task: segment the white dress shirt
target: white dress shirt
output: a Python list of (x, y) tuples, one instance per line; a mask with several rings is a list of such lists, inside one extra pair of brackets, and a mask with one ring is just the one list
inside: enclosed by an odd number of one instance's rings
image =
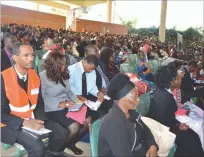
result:
[(14, 68), (16, 72), (20, 79), (24, 79), (24, 83), (27, 79), (27, 73), (23, 76), (16, 68), (15, 64), (14, 67)]

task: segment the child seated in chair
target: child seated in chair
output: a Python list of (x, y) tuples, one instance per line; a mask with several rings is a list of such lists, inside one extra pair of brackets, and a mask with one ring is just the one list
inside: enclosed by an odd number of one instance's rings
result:
[(139, 52), (139, 63), (135, 66), (137, 66), (138, 75), (143, 79), (141, 80), (145, 80), (149, 81), (154, 82), (154, 75), (151, 73), (149, 65), (148, 65), (146, 60), (145, 55), (143, 52)]

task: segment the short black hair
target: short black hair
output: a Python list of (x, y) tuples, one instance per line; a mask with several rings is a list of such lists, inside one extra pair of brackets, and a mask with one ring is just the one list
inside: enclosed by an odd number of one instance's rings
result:
[(12, 24), (9, 24), (9, 28), (10, 27), (14, 26), (14, 23), (10, 23)]
[(86, 56), (84, 59), (88, 64), (92, 64), (95, 65), (96, 68), (98, 65), (98, 59), (96, 55), (91, 54), (91, 55)]
[(190, 66), (194, 67), (192, 68), (197, 68), (197, 66), (198, 66), (196, 61), (189, 61), (187, 65)]
[(90, 44), (86, 46), (84, 50), (86, 55), (90, 55), (90, 53), (93, 54), (93, 53), (96, 54), (97, 52), (97, 47), (94, 45)]
[(32, 46), (28, 43), (21, 42), (17, 42), (16, 44), (15, 42), (13, 49), (12, 50), (12, 54), (15, 55), (19, 55), (20, 51), (19, 51), (21, 46), (27, 46), (25, 45), (31, 46), (32, 49)]
[(156, 72), (155, 77), (155, 83), (157, 87), (157, 88), (162, 89), (169, 89), (172, 81), (175, 80), (178, 74), (177, 72), (178, 70), (176, 66), (171, 64), (172, 65), (168, 65), (160, 67)]
[(112, 54), (114, 53), (112, 49), (110, 48), (105, 48), (101, 50), (100, 56), (100, 60), (106, 65), (110, 64), (109, 63), (109, 58), (114, 55)]
[(181, 68), (184, 64), (185, 65), (183, 61), (177, 60), (174, 61), (169, 63), (168, 65), (171, 66), (176, 66), (177, 69)]
[(22, 38), (26, 36), (29, 36), (30, 35), (29, 32), (24, 31), (24, 32), (21, 33), (20, 38)]
[(91, 39), (90, 44), (95, 45), (96, 45), (96, 40), (92, 40)]

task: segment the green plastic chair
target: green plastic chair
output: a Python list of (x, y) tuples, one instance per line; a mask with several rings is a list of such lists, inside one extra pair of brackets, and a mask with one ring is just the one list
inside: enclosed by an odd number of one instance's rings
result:
[(196, 103), (197, 105), (198, 99), (197, 97), (192, 97), (191, 99), (195, 105)]
[(45, 68), (44, 67), (44, 61), (46, 60), (39, 59), (38, 56), (36, 56), (34, 61), (33, 64), (33, 69), (38, 73), (42, 72)]
[(34, 70), (38, 73), (38, 56), (35, 56), (33, 63), (33, 66), (32, 66)]
[[(91, 151), (92, 157), (98, 157), (98, 144), (99, 132), (101, 124), (101, 119), (98, 119), (98, 120), (94, 122), (91, 126), (90, 133), (90, 139)], [(174, 157), (174, 156), (176, 149), (176, 145), (174, 145), (174, 146), (170, 151), (168, 155), (168, 157)]]
[(135, 65), (133, 66), (128, 65), (130, 64), (124, 63), (120, 65), (120, 71), (121, 73), (125, 73), (130, 72), (131, 73), (135, 73), (136, 71)]
[(147, 94), (143, 94), (139, 97), (140, 99), (138, 106), (136, 110), (136, 112), (140, 113), (142, 116), (146, 116), (149, 110), (150, 104), (150, 93), (145, 93)]
[(43, 55), (48, 51), (46, 50), (37, 50), (35, 51), (37, 56), (38, 56), (39, 59), (42, 59)]
[(158, 70), (161, 65), (161, 61), (159, 60), (151, 60), (153, 61), (149, 61), (148, 63), (150, 67), (150, 69), (153, 74), (155, 74), (157, 70)]
[[(22, 145), (15, 143), (14, 145), (6, 144), (2, 143), (2, 145), (3, 149), (7, 150), (8, 148), (15, 147), (16, 148), (16, 152), (10, 156), (14, 157), (22, 157), (27, 154), (27, 152)], [(47, 147), (49, 139), (47, 138), (42, 140), (44, 143), (46, 147)]]
[(176, 143), (175, 145), (174, 143), (174, 148), (173, 146), (168, 155), (168, 157), (174, 157), (177, 147)]
[(0, 145), (4, 148), (3, 149), (7, 150), (9, 148), (13, 146), (13, 145), (3, 143)]
[(98, 144), (99, 132), (101, 124), (101, 119), (96, 120), (91, 126), (90, 133), (90, 139), (91, 151), (92, 157), (98, 157)]
[(130, 66), (135, 66), (139, 59), (137, 54), (128, 54), (127, 57), (127, 64), (132, 65)]
[(45, 71), (44, 64), (45, 60), (38, 60), (38, 71), (39, 73), (43, 71), (44, 69)]

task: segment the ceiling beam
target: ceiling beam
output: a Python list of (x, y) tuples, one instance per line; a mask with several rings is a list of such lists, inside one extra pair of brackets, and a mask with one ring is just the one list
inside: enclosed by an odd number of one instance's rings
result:
[(105, 3), (108, 1), (106, 0), (85, 0), (84, 2), (84, 6), (89, 6), (98, 4)]
[(84, 0), (61, 0), (61, 1), (73, 4), (79, 6), (84, 6)]
[(106, 0), (61, 0), (61, 1), (69, 3), (80, 6), (89, 6), (98, 4), (105, 3), (108, 1)]
[(68, 5), (60, 4), (49, 0), (45, 1), (33, 0), (27, 0), (29, 1), (36, 2), (34, 3), (45, 5), (52, 7), (58, 8), (62, 9), (67, 10), (70, 8)]

